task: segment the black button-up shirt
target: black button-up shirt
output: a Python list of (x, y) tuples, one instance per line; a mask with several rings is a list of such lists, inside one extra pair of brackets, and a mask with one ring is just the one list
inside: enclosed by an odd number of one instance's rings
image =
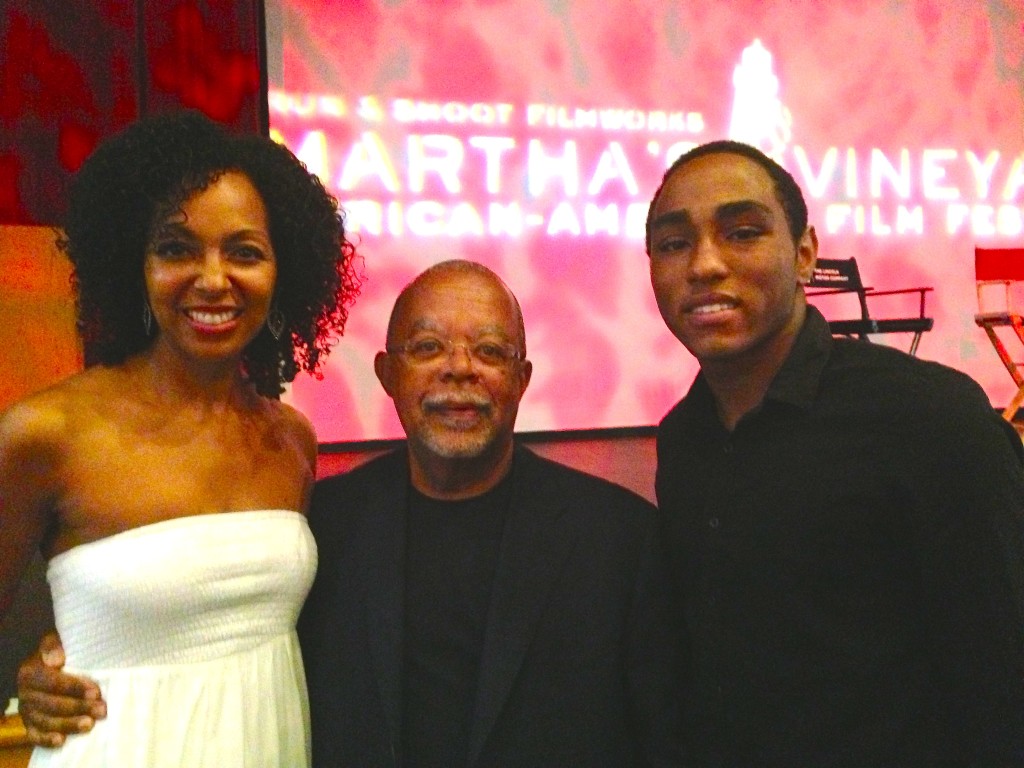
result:
[(694, 756), (703, 765), (756, 766), (857, 766), (1024, 765), (1024, 486), (1020, 440), (990, 406), (982, 390), (966, 375), (879, 345), (832, 339), (823, 316), (811, 307), (802, 331), (761, 405), (742, 419), (731, 433), (721, 426), (707, 382), (699, 375), (687, 396), (665, 418), (659, 428), (657, 494), (689, 637), (687, 678), (684, 683)]

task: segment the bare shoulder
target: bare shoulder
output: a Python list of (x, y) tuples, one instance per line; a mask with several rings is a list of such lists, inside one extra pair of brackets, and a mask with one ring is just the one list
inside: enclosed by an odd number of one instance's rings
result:
[(9, 556), (19, 560), (37, 544), (62, 494), (62, 473), (68, 457), (73, 454), (74, 388), (58, 385), (17, 402), (0, 414), (0, 514), (5, 532), (17, 542), (28, 543)]
[(0, 528), (5, 533), (0, 539), (0, 616), (6, 610), (16, 585), (33, 551), (40, 547), (49, 554), (54, 538), (64, 527), (62, 508), (67, 497), (68, 466), (73, 457), (80, 453), (84, 425), (88, 423), (95, 376), (79, 374), (15, 403), (0, 414)]
[(74, 397), (69, 397), (65, 388), (55, 387), (30, 396), (12, 405), (0, 415), (0, 455), (7, 460), (24, 460), (28, 455), (45, 454), (59, 449), (66, 439), (69, 432), (69, 422), (72, 417)]
[(96, 411), (96, 403), (109, 405), (119, 386), (108, 371), (90, 369), (66, 379), (19, 401), (0, 414), (0, 453), (18, 449), (35, 451), (60, 450), (71, 445), (82, 432), (85, 424)]
[(302, 451), (304, 456), (315, 466), (318, 446), (316, 434), (312, 423), (304, 414), (288, 404), (275, 400), (269, 400), (268, 407), (274, 426), (289, 437)]

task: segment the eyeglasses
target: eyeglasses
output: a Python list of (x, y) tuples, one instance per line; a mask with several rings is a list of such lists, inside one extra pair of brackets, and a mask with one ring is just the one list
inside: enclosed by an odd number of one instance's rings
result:
[(452, 355), (457, 347), (464, 349), (473, 361), (487, 367), (498, 368), (506, 365), (514, 360), (521, 359), (522, 355), (514, 345), (491, 341), (481, 341), (472, 343), (454, 342), (450, 339), (444, 340), (433, 337), (424, 337), (409, 340), (400, 346), (385, 348), (389, 354), (404, 354), (410, 361), (420, 364), (431, 363)]

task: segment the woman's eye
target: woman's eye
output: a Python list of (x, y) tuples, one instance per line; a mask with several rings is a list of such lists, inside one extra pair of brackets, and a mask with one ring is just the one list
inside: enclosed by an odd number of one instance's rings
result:
[(190, 251), (188, 246), (185, 242), (176, 240), (169, 240), (156, 243), (152, 250), (154, 254), (160, 258), (169, 260), (183, 258), (189, 255)]
[(265, 259), (266, 255), (261, 249), (254, 246), (242, 246), (237, 248), (233, 252), (233, 256), (242, 261), (261, 261)]

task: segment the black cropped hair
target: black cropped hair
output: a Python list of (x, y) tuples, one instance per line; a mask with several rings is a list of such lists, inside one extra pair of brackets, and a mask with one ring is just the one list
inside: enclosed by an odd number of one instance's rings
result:
[(79, 331), (84, 344), (86, 364), (119, 364), (153, 343), (142, 322), (145, 294), (144, 257), (155, 227), (189, 198), (231, 170), (243, 173), (259, 192), (265, 207), (277, 266), (274, 305), (285, 317), (284, 331), (276, 340), (265, 327), (243, 352), (243, 371), (261, 395), (276, 399), (300, 369), (316, 374), (322, 358), (343, 330), (349, 307), (359, 291), (355, 249), (345, 236), (343, 216), (336, 200), (290, 150), (264, 136), (235, 134), (196, 111), (181, 111), (144, 118), (100, 144), (83, 165), (73, 180), (59, 245), (72, 262)]
[(772, 180), (775, 193), (783, 210), (791, 237), (796, 246), (808, 226), (808, 210), (801, 189), (791, 174), (776, 161), (754, 146), (731, 140), (716, 140), (697, 146), (685, 153), (675, 160), (665, 173), (658, 188), (653, 196), (649, 207), (645, 230), (646, 250), (650, 254), (650, 241), (653, 212), (665, 184), (678, 169), (697, 158), (713, 154), (732, 154), (741, 156), (751, 160), (763, 168)]

